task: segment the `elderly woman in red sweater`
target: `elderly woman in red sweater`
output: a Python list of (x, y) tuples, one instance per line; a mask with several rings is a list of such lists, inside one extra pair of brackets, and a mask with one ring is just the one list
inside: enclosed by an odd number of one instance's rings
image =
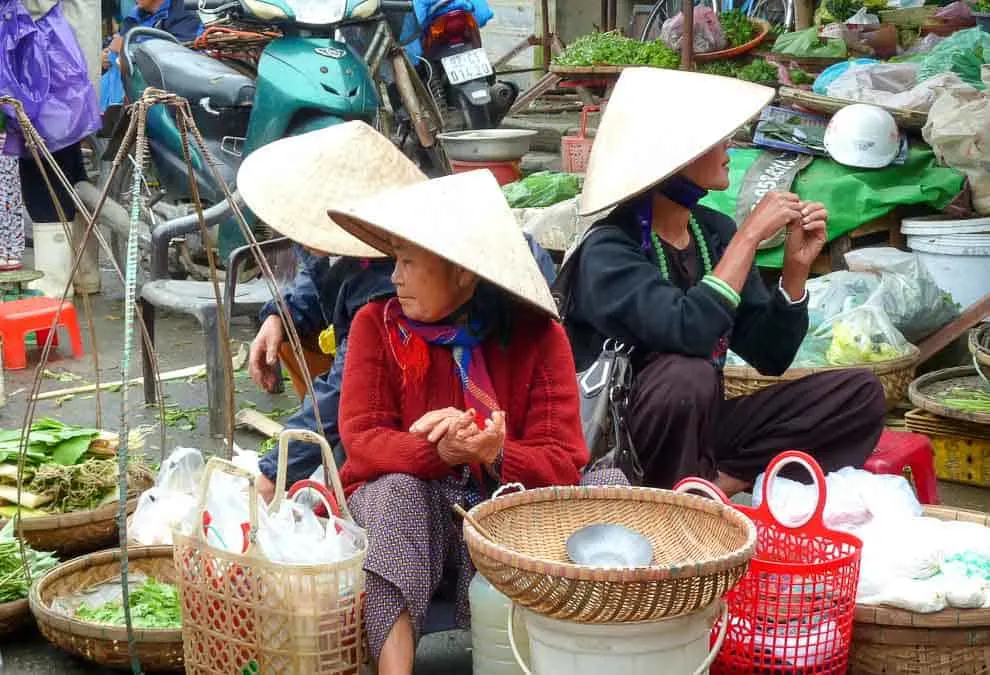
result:
[(518, 482), (529, 488), (579, 483), (588, 455), (581, 429), (578, 394), (571, 351), (548, 287), (493, 177), (487, 172), (473, 172), (438, 179), (380, 195), (342, 211), (330, 211), (333, 220), (358, 237), (395, 258), (396, 298), (369, 303), (357, 313), (352, 324), (341, 399), (341, 433), (348, 457), (340, 475), (355, 519), (368, 531), (366, 622), (370, 650), (381, 674), (412, 674), (415, 647), (430, 600), (448, 566), (458, 566), (458, 616), (462, 625), (468, 617), (466, 591), (473, 570), (452, 505), (474, 506), (504, 483)]

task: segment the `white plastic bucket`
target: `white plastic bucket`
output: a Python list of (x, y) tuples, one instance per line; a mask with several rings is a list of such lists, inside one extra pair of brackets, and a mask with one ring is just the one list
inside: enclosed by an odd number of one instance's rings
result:
[[(722, 603), (722, 628), (714, 645), (709, 649), (711, 631), (719, 603), (711, 607), (689, 615), (656, 621), (609, 624), (585, 624), (548, 618), (525, 610), (521, 611), (529, 636), (532, 663), (528, 666), (516, 652), (517, 659), (525, 675), (654, 675), (658, 673), (707, 675), (724, 640), (727, 625), (726, 606)], [(512, 626), (516, 610), (514, 605), (509, 617), (509, 636), (515, 651)]]
[[(44, 277), (30, 283), (29, 288), (40, 290), (44, 296), (60, 298), (69, 280), (73, 261), (70, 243), (62, 223), (33, 223), (33, 231), (34, 269), (44, 273)], [(67, 297), (73, 297), (73, 286), (69, 285)]]
[(952, 294), (954, 300), (964, 308), (971, 305), (990, 292), (990, 232), (980, 233), (932, 235), (909, 235), (907, 241), (909, 248), (917, 253), (928, 269), (939, 287)]

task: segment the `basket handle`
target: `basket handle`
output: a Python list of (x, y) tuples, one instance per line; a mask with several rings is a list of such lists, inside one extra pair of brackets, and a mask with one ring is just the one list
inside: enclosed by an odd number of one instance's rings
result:
[(725, 493), (718, 487), (714, 484), (701, 478), (690, 477), (680, 480), (673, 488), (673, 492), (681, 494), (687, 494), (693, 492), (701, 493), (717, 502), (728, 505), (732, 502)]
[(584, 139), (588, 136), (586, 136), (588, 121), (588, 114), (602, 111), (601, 110), (601, 106), (597, 105), (587, 105), (582, 108), (581, 117), (581, 124), (578, 138)]
[[(692, 675), (706, 675), (717, 657), (724, 643), (727, 634), (728, 624), (728, 604), (721, 599), (721, 611), (719, 632), (705, 659)], [(507, 631), (511, 650), (516, 663), (525, 675), (533, 675), (532, 671), (523, 660), (516, 643), (514, 633), (516, 605), (513, 601), (508, 612)]]
[(324, 465), (329, 483), (332, 488), (340, 510), (340, 517), (352, 523), (353, 518), (349, 510), (340, 480), (333, 454), (328, 442), (323, 436), (307, 429), (288, 428), (282, 431), (279, 436), (277, 472), (275, 486), (275, 497), (268, 510), (273, 513), (277, 511), (285, 496), (287, 477), (288, 451), (288, 444), (290, 440), (295, 440), (320, 445)]
[[(762, 487), (762, 498), (761, 503), (757, 511), (770, 516), (778, 525), (790, 529), (798, 529), (812, 523), (820, 527), (824, 527), (823, 515), (825, 507), (827, 494), (825, 476), (820, 466), (814, 458), (807, 453), (791, 450), (777, 455), (771, 462), (767, 469)], [(770, 486), (782, 469), (789, 464), (796, 464), (801, 466), (811, 475), (817, 494), (817, 502), (813, 511), (799, 522), (792, 524), (788, 524), (781, 521), (774, 512), (769, 498), (770, 494)]]
[(197, 519), (195, 529), (195, 534), (202, 543), (207, 543), (205, 528), (201, 526), (202, 517), (206, 510), (206, 501), (211, 481), (214, 473), (224, 473), (239, 478), (244, 478), (248, 483), (249, 529), (246, 534), (247, 540), (247, 548), (241, 553), (246, 556), (251, 555), (254, 551), (258, 529), (258, 496), (254, 475), (226, 460), (216, 457), (211, 457), (207, 463), (201, 484), (196, 513)]

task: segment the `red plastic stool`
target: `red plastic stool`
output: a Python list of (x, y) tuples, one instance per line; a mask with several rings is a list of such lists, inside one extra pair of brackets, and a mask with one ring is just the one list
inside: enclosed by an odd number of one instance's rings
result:
[[(76, 310), (70, 302), (44, 297), (31, 297), (12, 301), (0, 303), (0, 334), (3, 340), (3, 362), (6, 369), (24, 369), (27, 365), (25, 339), (28, 333), (35, 333), (38, 344), (43, 345), (47, 339), (55, 315), (61, 303), (58, 325), (68, 331), (74, 357), (79, 358), (84, 354)], [(53, 345), (58, 345), (57, 334), (53, 338)]]
[(919, 500), (923, 504), (939, 504), (933, 449), (929, 439), (924, 434), (888, 430), (884, 429), (876, 449), (864, 465), (865, 470), (875, 474), (902, 475), (905, 468), (909, 468)]

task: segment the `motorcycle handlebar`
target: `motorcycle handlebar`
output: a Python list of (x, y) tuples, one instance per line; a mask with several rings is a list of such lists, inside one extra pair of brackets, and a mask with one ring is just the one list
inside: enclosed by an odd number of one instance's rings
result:
[(413, 2), (410, 0), (380, 0), (380, 7), (382, 10), (403, 11), (413, 11)]
[(130, 50), (131, 42), (137, 37), (143, 36), (161, 39), (165, 39), (179, 44), (179, 40), (171, 34), (165, 31), (148, 27), (139, 26), (132, 28), (126, 32), (124, 36), (120, 54), (127, 73), (131, 72)]

